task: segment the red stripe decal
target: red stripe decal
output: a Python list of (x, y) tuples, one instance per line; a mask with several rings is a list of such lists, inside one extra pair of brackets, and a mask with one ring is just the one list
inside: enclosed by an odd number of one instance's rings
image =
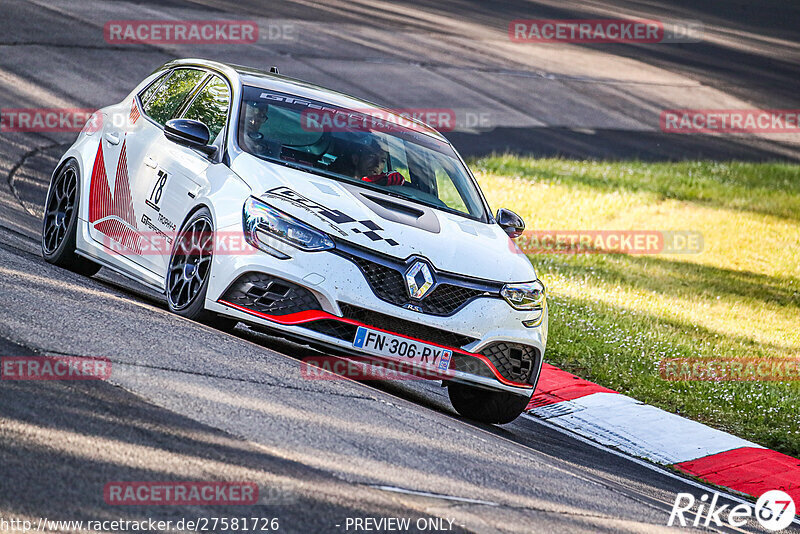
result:
[(782, 490), (791, 496), (796, 503), (800, 503), (800, 460), (773, 450), (745, 447), (681, 463), (672, 466), (685, 473), (700, 477), (709, 482), (736, 490), (757, 497), (769, 490)]
[(297, 325), (321, 319), (330, 319), (357, 326), (361, 326), (389, 334), (450, 350), (457, 353), (480, 359), (490, 368), (497, 380), (506, 385), (524, 388), (531, 388), (530, 384), (525, 384), (514, 382), (502, 377), (489, 359), (482, 354), (468, 352), (458, 348), (445, 346), (389, 331), (350, 319), (336, 316), (320, 310), (308, 310), (280, 316), (269, 315), (219, 299), (219, 303), (249, 314), (277, 323), (287, 325)]
[(544, 362), (535, 393), (532, 397), (527, 409), (531, 409), (578, 398), (599, 392), (618, 393), (614, 391), (578, 377)]
[(113, 198), (106, 172), (101, 140), (96, 156), (90, 184), (89, 213), (89, 221), (97, 230), (141, 255), (141, 236), (137, 231), (136, 219), (131, 196), (130, 189), (128, 170), (126, 141), (123, 141), (116, 171)]
[(106, 174), (104, 158), (101, 141), (98, 147), (93, 169), (90, 186), (89, 222), (93, 222), (104, 217), (104, 213), (107, 211), (106, 207), (110, 202), (111, 195)]
[(132, 124), (135, 124), (140, 116), (136, 103), (135, 98), (132, 103), (132, 107), (131, 109), (129, 118)]

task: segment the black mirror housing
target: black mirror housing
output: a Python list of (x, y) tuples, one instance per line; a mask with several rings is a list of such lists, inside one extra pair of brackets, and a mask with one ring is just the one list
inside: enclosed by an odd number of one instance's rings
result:
[(500, 225), (510, 238), (517, 238), (522, 234), (525, 228), (524, 220), (517, 214), (510, 210), (501, 208), (497, 211), (496, 218), (497, 223)]
[(190, 119), (170, 119), (165, 126), (165, 136), (171, 141), (181, 145), (200, 150), (208, 155), (213, 155), (216, 151), (216, 147), (210, 146), (210, 132), (207, 126), (202, 122)]

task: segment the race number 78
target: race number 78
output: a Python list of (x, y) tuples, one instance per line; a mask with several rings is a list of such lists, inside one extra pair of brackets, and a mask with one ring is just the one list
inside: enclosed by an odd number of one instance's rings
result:
[(152, 207), (158, 211), (160, 202), (163, 194), (163, 190), (166, 185), (168, 178), (168, 173), (163, 170), (159, 170), (151, 193), (147, 203)]

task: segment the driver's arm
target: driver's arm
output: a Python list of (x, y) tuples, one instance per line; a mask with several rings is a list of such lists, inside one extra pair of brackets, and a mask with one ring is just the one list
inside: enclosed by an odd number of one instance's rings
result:
[(362, 177), (361, 180), (366, 182), (373, 183), (377, 185), (388, 186), (396, 186), (405, 184), (405, 179), (403, 175), (396, 171), (387, 173), (383, 173)]

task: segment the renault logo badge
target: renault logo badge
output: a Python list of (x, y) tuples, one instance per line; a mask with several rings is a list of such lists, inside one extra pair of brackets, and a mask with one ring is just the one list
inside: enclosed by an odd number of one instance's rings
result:
[(427, 263), (420, 261), (415, 261), (405, 273), (405, 279), (411, 299), (421, 300), (430, 290), (434, 284), (434, 279), (430, 268)]

